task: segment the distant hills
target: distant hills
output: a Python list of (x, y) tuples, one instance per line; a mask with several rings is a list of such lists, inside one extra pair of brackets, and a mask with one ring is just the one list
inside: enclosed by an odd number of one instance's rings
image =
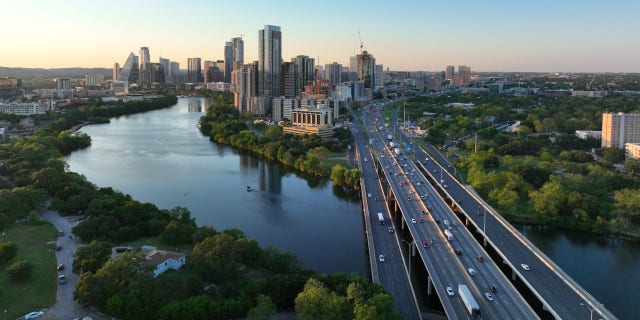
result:
[(105, 76), (105, 79), (111, 79), (112, 75), (112, 69), (104, 68), (80, 68), (76, 67), (68, 68), (54, 68), (50, 69), (40, 68), (24, 68), (4, 67), (0, 66), (0, 77), (16, 77), (24, 80), (41, 79), (68, 78), (74, 79), (83, 78), (88, 74), (101, 74)]

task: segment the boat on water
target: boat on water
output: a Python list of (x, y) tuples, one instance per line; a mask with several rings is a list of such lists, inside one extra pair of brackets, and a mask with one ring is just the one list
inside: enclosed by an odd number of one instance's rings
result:
[(246, 189), (247, 192), (251, 192), (252, 190), (251, 186), (247, 186)]

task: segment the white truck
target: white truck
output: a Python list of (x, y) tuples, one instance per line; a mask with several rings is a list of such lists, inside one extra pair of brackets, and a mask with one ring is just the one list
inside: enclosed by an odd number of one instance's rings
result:
[(396, 148), (393, 149), (395, 154), (396, 155), (400, 155), (401, 153), (400, 149), (396, 147)]
[(444, 232), (445, 235), (449, 241), (453, 240), (453, 235), (449, 229), (445, 229)]
[(480, 318), (480, 309), (478, 304), (468, 288), (466, 284), (459, 284), (458, 287), (458, 292), (470, 316), (474, 319)]
[(380, 212), (377, 213), (378, 217), (378, 223), (380, 224), (384, 224), (384, 217), (382, 213)]

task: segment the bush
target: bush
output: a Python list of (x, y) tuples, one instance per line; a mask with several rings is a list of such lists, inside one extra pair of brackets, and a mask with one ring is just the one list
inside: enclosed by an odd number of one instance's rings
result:
[(27, 261), (22, 260), (18, 260), (9, 266), (6, 271), (8, 276), (10, 280), (16, 282), (26, 280), (32, 274), (33, 265)]
[(17, 252), (17, 245), (13, 242), (2, 242), (4, 243), (0, 243), (0, 265), (4, 264), (12, 260), (16, 256)]

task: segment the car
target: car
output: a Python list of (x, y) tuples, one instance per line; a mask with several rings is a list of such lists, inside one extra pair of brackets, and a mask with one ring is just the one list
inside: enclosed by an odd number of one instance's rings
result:
[(368, 158), (364, 158), (364, 162), (368, 162)]
[(487, 292), (485, 292), (484, 295), (486, 296), (487, 300), (492, 301), (494, 300), (494, 298), (492, 294)]
[(489, 291), (493, 292), (491, 293), (496, 293), (497, 290), (495, 286), (491, 285), (488, 286)]
[(462, 251), (461, 250), (456, 248), (455, 250), (454, 248), (454, 253), (457, 255), (461, 255), (462, 253)]
[(62, 246), (59, 244), (55, 244), (55, 250), (57, 250), (58, 251), (62, 249)]
[(42, 311), (34, 311), (29, 313), (24, 316), (24, 319), (28, 320), (31, 319), (35, 319), (40, 317), (44, 315), (44, 312)]
[(477, 260), (480, 262), (484, 262), (484, 258), (481, 256), (477, 256)]
[(530, 269), (530, 267), (526, 264), (522, 263), (524, 264), (521, 264), (522, 269), (526, 270), (527, 271), (531, 270)]
[(394, 231), (393, 227), (389, 227), (388, 230), (389, 233), (393, 233)]
[(63, 284), (67, 282), (65, 281), (67, 281), (65, 276), (63, 274), (59, 274), (61, 275), (58, 275), (58, 280), (59, 284)]
[(379, 255), (379, 262), (384, 262), (385, 260), (384, 255), (380, 254), (382, 255)]
[(454, 296), (455, 294), (453, 288), (450, 286), (449, 285), (446, 289), (448, 297), (449, 296)]
[(411, 221), (414, 225), (416, 223), (416, 219), (414, 218), (412, 218)]
[(65, 234), (65, 232), (63, 231), (59, 231), (58, 234), (58, 236), (64, 236)]
[(429, 243), (426, 241), (423, 242), (423, 247), (426, 248), (430, 247), (429, 246)]
[(93, 320), (93, 318), (88, 316), (87, 317), (83, 317), (82, 320)]
[(437, 219), (435, 220), (438, 225), (440, 222), (440, 221), (441, 220)]
[(443, 220), (444, 225), (449, 226), (449, 221), (445, 219), (444, 222)]
[(426, 156), (425, 161), (429, 161), (429, 158), (427, 157)]
[(437, 169), (434, 169), (433, 172), (436, 173), (437, 173)]
[(471, 276), (475, 276), (477, 273), (474, 268), (469, 268), (467, 269), (468, 271)]
[(418, 222), (419, 221), (421, 223), (425, 222), (424, 221), (424, 219), (423, 218), (419, 218)]
[(58, 264), (57, 269), (57, 271), (61, 271), (64, 270), (64, 264)]

